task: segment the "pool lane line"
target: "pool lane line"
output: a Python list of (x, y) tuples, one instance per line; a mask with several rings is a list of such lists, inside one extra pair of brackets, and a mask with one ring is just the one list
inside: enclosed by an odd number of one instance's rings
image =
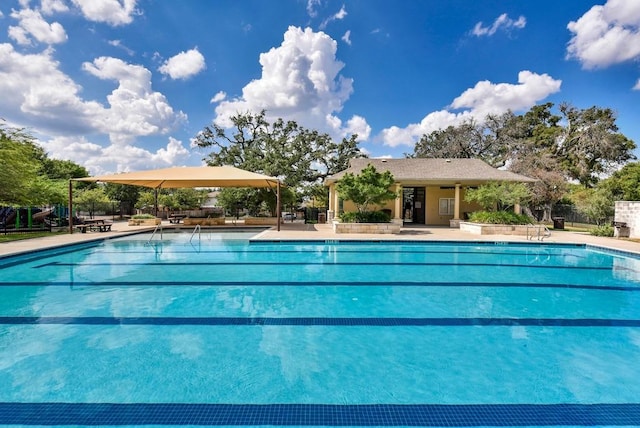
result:
[(473, 327), (480, 326), (484, 327), (523, 326), (548, 327), (640, 327), (640, 319), (613, 319), (591, 318), (568, 319), (554, 318), (488, 318), (484, 317), (464, 318), (411, 318), (389, 317), (95, 317), (45, 316), (41, 317), (29, 316), (2, 316), (0, 320), (0, 325), (138, 325), (171, 326), (193, 325), (208, 326), (351, 326), (386, 327), (419, 326)]
[(68, 403), (58, 402), (32, 403), (0, 402), (0, 423), (15, 425), (97, 425), (106, 426), (129, 425), (183, 425), (238, 426), (242, 425), (303, 426), (438, 426), (442, 427), (465, 426), (636, 426), (640, 425), (640, 403), (550, 404), (366, 404), (345, 405), (323, 404), (218, 404), (196, 403)]
[[(52, 267), (99, 267), (122, 266), (143, 266), (147, 267), (154, 266), (213, 266), (267, 266), (272, 267), (285, 266), (389, 266), (406, 267), (410, 266), (467, 267), (487, 267), (492, 268), (497, 267), (539, 269), (567, 269), (567, 265), (558, 265), (510, 263), (466, 262), (444, 262), (440, 261), (428, 262), (401, 262), (367, 261), (340, 262), (328, 261), (299, 261), (291, 262), (274, 260), (258, 261), (249, 262), (232, 260), (227, 261), (185, 262), (79, 262), (75, 263), (61, 262), (54, 262), (42, 264), (32, 267), (38, 269)], [(573, 266), (568, 267), (572, 270), (607, 271), (614, 270), (613, 266)], [(629, 271), (636, 272), (629, 268), (624, 268)]]
[(189, 281), (163, 281), (149, 280), (147, 281), (112, 281), (0, 281), (0, 287), (67, 287), (71, 288), (90, 287), (277, 287), (281, 286), (290, 287), (473, 287), (502, 288), (541, 288), (564, 289), (574, 289), (600, 291), (612, 291), (635, 292), (640, 291), (640, 285), (634, 286), (575, 284), (543, 283), (506, 283), (484, 282), (434, 282), (412, 281), (384, 281), (380, 282), (366, 281), (315, 281), (311, 282), (291, 281), (202, 281), (195, 282)]

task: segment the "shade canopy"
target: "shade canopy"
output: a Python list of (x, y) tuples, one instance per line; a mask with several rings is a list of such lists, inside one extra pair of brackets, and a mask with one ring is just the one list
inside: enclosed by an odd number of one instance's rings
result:
[[(205, 166), (201, 167), (176, 167), (90, 177), (72, 179), (69, 183), (69, 212), (73, 214), (72, 181), (101, 182), (140, 186), (156, 189), (156, 199), (157, 197), (157, 189), (166, 188), (229, 187), (275, 188), (277, 197), (276, 211), (277, 219), (277, 230), (280, 231), (280, 216), (281, 212), (280, 201), (280, 190), (281, 184), (279, 179), (229, 166), (220, 166), (214, 167)], [(73, 233), (73, 218), (70, 214), (69, 223), (69, 233)]]
[(220, 166), (214, 167), (205, 166), (201, 167), (176, 167), (152, 170), (106, 175), (73, 179), (74, 181), (105, 182), (140, 186), (152, 188), (184, 188), (207, 187), (239, 187), (272, 188), (277, 186), (280, 181), (276, 178), (244, 170), (230, 166)]

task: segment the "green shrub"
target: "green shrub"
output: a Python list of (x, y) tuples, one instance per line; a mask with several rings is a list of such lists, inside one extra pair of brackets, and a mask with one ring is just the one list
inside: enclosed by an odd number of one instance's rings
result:
[(390, 220), (390, 215), (385, 212), (381, 211), (365, 211), (363, 212), (345, 212), (340, 215), (341, 222), (346, 223), (389, 223), (391, 219)]
[(155, 219), (156, 217), (154, 215), (150, 214), (137, 214), (130, 217), (133, 219)]
[(522, 225), (528, 224), (532, 222), (528, 216), (521, 214), (517, 214), (512, 212), (502, 211), (488, 212), (490, 211), (479, 211), (471, 214), (469, 220), (470, 222), (487, 224), (499, 224)]
[(594, 236), (605, 237), (613, 237), (614, 235), (614, 230), (612, 226), (608, 225), (603, 225), (595, 227), (589, 230), (589, 233)]

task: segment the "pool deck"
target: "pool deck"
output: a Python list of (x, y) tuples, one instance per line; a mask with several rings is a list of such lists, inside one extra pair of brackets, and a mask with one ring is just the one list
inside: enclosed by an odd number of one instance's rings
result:
[[(525, 236), (501, 235), (476, 235), (447, 227), (417, 226), (405, 226), (399, 234), (334, 234), (331, 224), (305, 224), (301, 222), (285, 222), (281, 227), (280, 232), (273, 228), (263, 231), (252, 239), (257, 240), (285, 241), (290, 240), (362, 240), (385, 241), (389, 240), (426, 241), (475, 241), (498, 242), (539, 242), (527, 240)], [(152, 231), (154, 227), (136, 226), (129, 226), (126, 221), (115, 221), (110, 232), (96, 232), (65, 234), (58, 234), (54, 236), (0, 243), (0, 257), (7, 256), (66, 245), (118, 237), (136, 233)], [(543, 243), (564, 243), (589, 244), (606, 248), (640, 254), (640, 243), (625, 239), (592, 236), (586, 233), (578, 232), (551, 230), (551, 236), (544, 239)], [(242, 223), (233, 224), (229, 222), (225, 228), (242, 227)], [(168, 229), (177, 227), (167, 221), (162, 226)]]

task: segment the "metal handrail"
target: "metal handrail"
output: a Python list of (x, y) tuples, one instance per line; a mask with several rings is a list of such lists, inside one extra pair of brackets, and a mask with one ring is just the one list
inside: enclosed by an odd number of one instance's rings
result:
[(163, 233), (162, 224), (159, 224), (158, 226), (157, 224), (149, 239), (145, 245), (149, 245), (158, 230), (160, 230), (160, 240), (164, 239), (163, 238)]
[(198, 237), (199, 241), (201, 240), (201, 225), (199, 224), (197, 224), (194, 229), (190, 237), (189, 242), (191, 242), (197, 230), (198, 233)]
[[(541, 223), (535, 225), (530, 222), (527, 226), (527, 240), (531, 240), (535, 238), (540, 241), (542, 241), (546, 238), (550, 237), (551, 233), (545, 224)], [(534, 228), (534, 233), (529, 233), (530, 228)], [(541, 229), (545, 231), (541, 234)]]

